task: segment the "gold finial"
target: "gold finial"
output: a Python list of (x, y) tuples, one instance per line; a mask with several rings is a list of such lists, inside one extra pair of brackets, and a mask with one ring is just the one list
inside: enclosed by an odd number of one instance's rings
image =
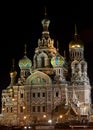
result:
[(76, 23), (75, 25), (75, 30), (74, 39), (76, 43), (78, 40), (77, 28)]
[(12, 59), (12, 69), (14, 72), (15, 61), (16, 60)]
[(10, 73), (14, 72), (15, 68), (15, 61), (16, 60), (12, 59), (12, 63), (11, 72)]
[(17, 74), (17, 71), (16, 73), (14, 66), (15, 68), (15, 61), (16, 60), (12, 59), (12, 66), (10, 74), (11, 80), (11, 86), (14, 81), (13, 77), (14, 78)]
[(59, 43), (57, 39), (57, 51), (59, 51)]
[(24, 52), (25, 56), (27, 53), (26, 48), (27, 50), (27, 45), (25, 43), (25, 47), (24, 45), (25, 49)]
[(77, 27), (75, 23), (75, 35), (77, 35)]
[(45, 13), (44, 14), (46, 19), (47, 14), (46, 7), (43, 9), (45, 9)]

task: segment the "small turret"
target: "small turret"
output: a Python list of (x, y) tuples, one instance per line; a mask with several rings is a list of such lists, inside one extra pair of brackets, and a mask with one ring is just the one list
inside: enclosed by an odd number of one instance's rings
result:
[(19, 65), (20, 69), (30, 69), (32, 65), (32, 64), (31, 60), (26, 56), (27, 51), (26, 53), (26, 46), (25, 44), (25, 48), (24, 57), (23, 58), (19, 60)]
[(20, 62), (18, 63), (21, 70), (20, 76), (22, 76), (20, 77), (24, 79), (27, 78), (29, 76), (32, 64), (32, 61), (27, 57), (26, 52), (27, 54), (26, 50), (26, 46), (25, 44), (25, 48), (24, 57), (18, 61)]
[(10, 74), (11, 81), (10, 86), (13, 86), (15, 83), (15, 81), (17, 73), (14, 68), (14, 58), (13, 61), (12, 68)]
[(84, 58), (83, 54), (84, 48), (83, 42), (79, 39), (79, 35), (77, 33), (77, 28), (75, 23), (75, 31), (74, 38), (69, 44), (70, 60), (71, 59), (72, 60), (78, 60), (79, 61), (83, 59)]

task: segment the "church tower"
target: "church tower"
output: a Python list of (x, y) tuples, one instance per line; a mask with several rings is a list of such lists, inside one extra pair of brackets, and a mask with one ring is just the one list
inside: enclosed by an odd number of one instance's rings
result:
[(82, 41), (81, 41), (77, 32), (77, 29), (75, 24), (75, 31), (74, 38), (69, 44), (69, 51), (70, 59), (71, 65), (70, 63), (71, 71), (71, 84), (70, 88), (72, 91), (72, 95), (70, 92), (70, 96), (73, 103), (77, 105), (78, 109), (79, 112), (80, 110), (80, 115), (86, 115), (90, 114), (91, 110), (90, 107), (91, 109), (90, 103), (91, 105), (91, 96), (90, 98), (91, 93), (91, 89), (89, 79), (87, 73), (87, 63), (84, 58), (84, 45)]
[[(51, 39), (50, 34), (48, 29), (49, 27), (50, 21), (47, 17), (47, 14), (45, 9), (45, 18), (41, 21), (43, 29), (41, 38), (39, 39), (38, 40), (38, 46), (35, 50), (35, 53), (33, 59), (33, 66), (35, 70), (37, 67), (37, 70), (44, 72), (47, 74), (48, 74), (48, 71), (51, 76), (51, 69), (52, 67), (51, 62), (51, 58), (56, 55), (57, 52), (55, 47), (54, 46), (54, 39)], [(50, 69), (50, 73), (49, 71)]]

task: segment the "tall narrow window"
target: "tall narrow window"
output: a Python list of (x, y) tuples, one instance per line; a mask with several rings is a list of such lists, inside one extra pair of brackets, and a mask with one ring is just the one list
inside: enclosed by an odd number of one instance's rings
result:
[(41, 63), (41, 67), (44, 67), (44, 57), (42, 57), (41, 59), (42, 65)]
[(56, 97), (60, 96), (59, 95), (59, 92), (56, 92)]
[(38, 97), (40, 97), (40, 93), (38, 93)]
[(37, 107), (37, 112), (40, 112), (40, 106)]
[(7, 108), (7, 114), (8, 112), (8, 106)]
[(11, 114), (13, 112), (13, 108), (11, 106), (10, 112), (11, 110)]
[(20, 112), (23, 112), (23, 106), (20, 106)]
[(45, 106), (43, 106), (42, 109), (43, 112), (45, 112)]
[(43, 91), (42, 96), (43, 97), (45, 97), (45, 93)]
[(32, 107), (33, 112), (35, 112), (35, 106)]
[(35, 98), (35, 93), (33, 93), (33, 97)]
[(21, 93), (20, 96), (20, 98), (23, 98), (23, 93)]

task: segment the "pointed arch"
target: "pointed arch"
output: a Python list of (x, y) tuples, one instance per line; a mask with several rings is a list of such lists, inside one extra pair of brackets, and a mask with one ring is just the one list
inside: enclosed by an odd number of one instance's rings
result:
[(84, 73), (82, 72), (87, 71), (87, 62), (83, 60), (80, 62), (81, 68), (81, 72)]
[(37, 57), (37, 66), (42, 68), (43, 67), (47, 67), (48, 65), (48, 56), (45, 52), (41, 52)]

